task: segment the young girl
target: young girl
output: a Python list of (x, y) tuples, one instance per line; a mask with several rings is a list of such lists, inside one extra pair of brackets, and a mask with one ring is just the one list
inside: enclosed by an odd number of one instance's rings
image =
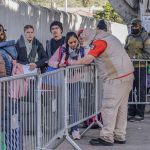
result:
[(48, 65), (55, 68), (59, 68), (64, 67), (68, 65), (75, 65), (77, 64), (77, 60), (80, 58), (84, 57), (84, 49), (80, 47), (79, 41), (77, 36), (75, 32), (68, 32), (66, 36), (65, 46), (64, 44), (63, 46), (58, 48), (54, 54), (50, 59), (48, 64), (50, 64)]
[[(77, 64), (77, 60), (83, 57), (84, 57), (84, 49), (80, 47), (80, 44), (77, 36), (76, 33), (72, 32), (68, 32), (66, 36), (66, 38), (65, 45), (57, 49), (57, 50), (54, 54), (50, 59), (48, 64), (52, 67), (57, 68), (65, 67), (69, 65), (75, 65)], [(74, 74), (70, 75), (70, 73), (73, 73), (74, 70), (72, 69), (69, 74), (70, 76), (68, 78), (68, 90), (69, 96), (68, 94), (69, 100), (69, 116), (70, 124), (77, 123), (75, 122), (79, 121), (79, 107), (80, 89), (80, 81), (73, 77), (77, 76)], [(78, 140), (80, 139), (80, 134), (78, 128), (78, 126), (75, 126), (71, 128), (71, 133), (73, 137), (73, 139)]]

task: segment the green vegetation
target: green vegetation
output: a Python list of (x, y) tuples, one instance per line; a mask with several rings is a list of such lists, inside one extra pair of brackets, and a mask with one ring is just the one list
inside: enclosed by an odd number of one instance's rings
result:
[(101, 10), (96, 12), (94, 17), (97, 19), (104, 19), (115, 22), (122, 23), (123, 23), (123, 19), (118, 15), (112, 7), (113, 6), (109, 3), (105, 3), (107, 4), (103, 6), (103, 10), (101, 12)]

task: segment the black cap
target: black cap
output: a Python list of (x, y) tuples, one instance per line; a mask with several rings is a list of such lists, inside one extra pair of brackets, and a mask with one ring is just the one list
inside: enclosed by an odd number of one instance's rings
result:
[(134, 18), (133, 20), (132, 18), (131, 25), (134, 26), (140, 25), (141, 27), (142, 23), (141, 20), (137, 18)]
[(106, 24), (105, 19), (104, 21), (103, 19), (99, 21), (97, 25), (97, 28), (103, 30), (107, 31), (108, 30), (107, 27), (107, 22)]
[(56, 25), (57, 26), (59, 26), (63, 33), (63, 30), (62, 23), (58, 21), (55, 21), (51, 23), (50, 28), (50, 32), (51, 30), (51, 28)]

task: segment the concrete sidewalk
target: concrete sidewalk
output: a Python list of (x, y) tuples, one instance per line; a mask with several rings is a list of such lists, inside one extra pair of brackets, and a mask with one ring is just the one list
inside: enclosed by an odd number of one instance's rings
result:
[[(115, 145), (111, 147), (96, 146), (92, 146), (87, 142), (92, 138), (97, 138), (99, 135), (99, 130), (96, 130), (92, 129), (88, 132), (86, 134), (80, 141), (76, 141), (76, 142), (80, 147), (83, 150), (150, 150), (150, 115), (146, 115), (145, 118), (145, 120), (140, 122), (130, 122), (128, 123), (127, 134), (127, 143), (123, 145), (121, 145), (115, 144)], [(65, 141), (55, 150), (74, 150), (74, 149), (69, 143)]]

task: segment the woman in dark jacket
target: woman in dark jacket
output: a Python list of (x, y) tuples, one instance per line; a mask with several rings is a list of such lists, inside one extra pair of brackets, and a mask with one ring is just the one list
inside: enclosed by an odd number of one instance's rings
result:
[(32, 25), (26, 25), (24, 28), (24, 37), (22, 34), (21, 36), (18, 40), (16, 44), (17, 54), (18, 52), (17, 63), (19, 63), (25, 65), (29, 64), (29, 68), (30, 70), (34, 70), (36, 68), (40, 68), (42, 73), (43, 71), (44, 73), (44, 69), (45, 63), (47, 60), (48, 59), (45, 51), (44, 50), (43, 45), (35, 38), (34, 33), (34, 29)]

